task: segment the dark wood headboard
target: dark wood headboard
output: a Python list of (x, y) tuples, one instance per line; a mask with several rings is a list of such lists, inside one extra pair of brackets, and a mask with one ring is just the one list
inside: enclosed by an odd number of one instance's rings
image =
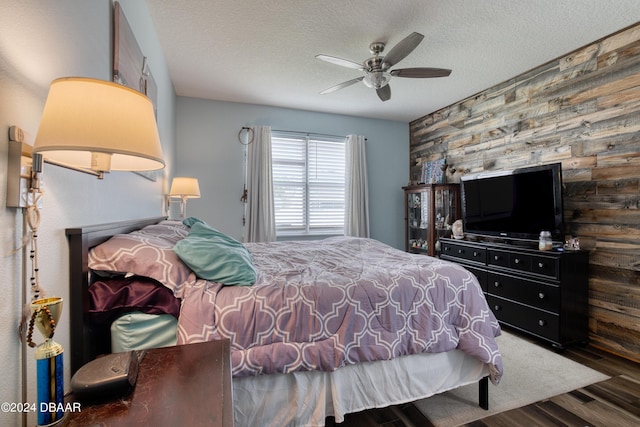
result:
[(124, 234), (164, 220), (166, 217), (154, 217), (73, 228), (67, 228), (66, 233), (69, 244), (69, 307), (70, 329), (70, 365), (72, 375), (82, 366), (110, 347), (110, 343), (105, 342), (107, 335), (103, 329), (108, 326), (93, 325), (89, 323), (86, 313), (89, 307), (89, 295), (88, 291), (89, 281), (88, 255), (89, 249), (107, 240), (112, 236), (118, 234)]

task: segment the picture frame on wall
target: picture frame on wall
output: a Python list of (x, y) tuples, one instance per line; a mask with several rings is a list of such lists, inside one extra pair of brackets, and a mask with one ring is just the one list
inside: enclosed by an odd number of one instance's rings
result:
[(444, 183), (444, 172), (446, 168), (446, 159), (439, 159), (441, 160), (423, 162), (422, 167), (421, 182), (428, 184), (440, 184)]
[[(157, 86), (149, 66), (148, 60), (141, 50), (119, 2), (114, 2), (114, 34), (113, 81), (128, 87), (139, 91), (146, 95), (152, 102), (155, 114), (157, 119)], [(149, 172), (133, 172), (152, 181), (157, 181), (157, 174), (154, 170)]]

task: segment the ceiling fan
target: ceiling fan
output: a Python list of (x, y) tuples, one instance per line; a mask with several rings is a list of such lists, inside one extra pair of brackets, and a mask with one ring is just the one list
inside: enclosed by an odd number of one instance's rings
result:
[(420, 43), (424, 37), (421, 33), (414, 32), (396, 44), (385, 56), (381, 55), (385, 47), (385, 43), (379, 42), (370, 43), (369, 50), (374, 56), (367, 59), (361, 64), (348, 60), (328, 55), (320, 54), (316, 55), (317, 59), (341, 66), (356, 69), (365, 72), (364, 76), (349, 80), (324, 90), (320, 94), (331, 93), (362, 81), (369, 87), (375, 89), (379, 98), (383, 101), (389, 100), (391, 96), (391, 90), (389, 84), (391, 77), (418, 78), (424, 78), (445, 77), (450, 75), (450, 69), (420, 67), (389, 70), (395, 65), (411, 53)]

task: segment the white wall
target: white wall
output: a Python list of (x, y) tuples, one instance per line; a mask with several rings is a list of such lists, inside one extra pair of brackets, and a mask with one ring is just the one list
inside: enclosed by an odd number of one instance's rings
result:
[(400, 249), (404, 248), (404, 208), (402, 186), (407, 185), (408, 169), (409, 127), (407, 123), (354, 117), (263, 106), (178, 97), (177, 104), (177, 137), (178, 151), (176, 175), (192, 176), (199, 179), (202, 198), (188, 200), (187, 215), (197, 216), (226, 233), (238, 239), (242, 237), (242, 218), (243, 208), (240, 199), (243, 187), (243, 147), (238, 140), (238, 133), (243, 126), (260, 125), (269, 125), (274, 129), (337, 135), (358, 134), (366, 136), (367, 164), (369, 176), (369, 190), (371, 237)]
[[(20, 369), (22, 344), (17, 339), (17, 329), (22, 313), (21, 288), (21, 254), (9, 254), (20, 244), (23, 218), (20, 210), (6, 207), (6, 169), (9, 126), (16, 125), (22, 128), (33, 143), (50, 81), (65, 76), (82, 76), (110, 80), (112, 73), (113, 4), (111, 0), (32, 0), (22, 1), (0, 0), (0, 257), (0, 283), (3, 288), (0, 303), (0, 374), (0, 402), (21, 402)], [(45, 193), (39, 237), (40, 282), (49, 296), (56, 295), (68, 299), (68, 248), (64, 230), (68, 227), (163, 215), (163, 196), (168, 186), (166, 177), (171, 172), (175, 157), (175, 95), (164, 59), (145, 2), (137, 0), (121, 0), (120, 2), (142, 50), (149, 58), (151, 70), (158, 85), (158, 121), (167, 169), (158, 174), (159, 180), (153, 182), (133, 173), (111, 173), (102, 181), (90, 176), (46, 164), (43, 176)], [(28, 402), (36, 403), (34, 350), (28, 348), (26, 360), (28, 369)], [(64, 311), (54, 338), (65, 347), (69, 348), (69, 324), (68, 311)], [(21, 425), (20, 414), (0, 412), (0, 426)], [(35, 425), (35, 415), (29, 414), (29, 424)], [(40, 333), (34, 332), (34, 341), (41, 342)], [(66, 368), (66, 387), (68, 391), (69, 374)], [(65, 357), (65, 365), (69, 367), (69, 359)]]

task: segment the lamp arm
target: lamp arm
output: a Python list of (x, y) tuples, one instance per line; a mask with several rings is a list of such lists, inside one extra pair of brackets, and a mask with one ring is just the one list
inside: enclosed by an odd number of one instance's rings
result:
[(73, 166), (57, 162), (51, 160), (45, 159), (44, 162), (50, 164), (61, 167), (71, 170), (84, 173), (96, 176), (99, 179), (104, 179), (104, 172)]

